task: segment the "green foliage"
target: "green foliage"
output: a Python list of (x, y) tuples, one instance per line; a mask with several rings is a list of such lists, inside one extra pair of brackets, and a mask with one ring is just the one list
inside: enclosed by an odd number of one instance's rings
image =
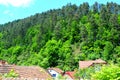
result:
[[(116, 46), (116, 48), (114, 48), (115, 54), (113, 55), (115, 59), (113, 60), (116, 61), (119, 65), (120, 67), (120, 46)], [(117, 57), (119, 58), (116, 58)]]
[(120, 78), (120, 67), (114, 65), (110, 65), (108, 66), (103, 66), (101, 70), (97, 72), (96, 71), (93, 75), (92, 73), (92, 79), (95, 80), (119, 80)]
[[(107, 62), (112, 61), (112, 62), (120, 64), (120, 49), (119, 51), (120, 41), (119, 37), (120, 35), (120, 11), (119, 4), (114, 3), (112, 2), (105, 5), (95, 2), (94, 6), (90, 6), (87, 2), (82, 4), (79, 6), (74, 5), (76, 4), (68, 4), (60, 9), (56, 9), (47, 11), (42, 13), (39, 13), (24, 19), (18, 20), (1, 25), (0, 26), (0, 59), (4, 59), (10, 63), (14, 63), (20, 65), (37, 65), (41, 66), (45, 68), (50, 67), (54, 67), (56, 66), (64, 70), (73, 70), (78, 67), (78, 61), (80, 60), (84, 60), (101, 58), (107, 61)], [(79, 48), (72, 49), (76, 46), (76, 45), (77, 43)]]
[(73, 66), (71, 65), (74, 64), (72, 57), (72, 52), (70, 46), (69, 41), (67, 41), (64, 43), (60, 42), (62, 41), (58, 41), (51, 39), (53, 40), (49, 40), (46, 44), (40, 51), (38, 55), (39, 57), (40, 62), (41, 60), (40, 65), (41, 66), (45, 68), (48, 68), (49, 66), (53, 67), (58, 66), (59, 63), (59, 67), (63, 69), (64, 70), (71, 70)]
[(82, 69), (77, 70), (76, 74), (75, 75), (76, 78), (89, 79), (91, 78), (91, 74), (94, 73), (95, 73), (95, 67), (88, 67), (90, 68)]
[(16, 71), (12, 70), (10, 72), (3, 75), (3, 77), (7, 78), (11, 77), (14, 78), (20, 76), (16, 73), (14, 72)]
[(58, 55), (58, 51), (60, 44), (58, 43), (61, 43), (56, 41), (56, 40), (49, 40), (46, 44), (40, 51), (39, 56), (40, 54), (40, 59), (41, 63), (40, 64), (41, 66), (46, 68), (50, 66), (54, 66), (52, 67), (57, 66), (58, 62), (57, 61), (59, 57)]
[(61, 76), (63, 75), (58, 75), (58, 77), (57, 78), (62, 80), (66, 80), (66, 77)]
[(72, 70), (76, 67), (75, 66), (71, 66), (75, 64), (72, 52), (72, 49), (70, 45), (70, 41), (65, 41), (67, 42), (64, 42), (59, 50), (59, 57), (61, 58), (58, 59), (59, 65), (59, 67), (63, 69), (64, 70)]
[(0, 40), (3, 36), (2, 33), (0, 33)]
[(107, 60), (108, 60), (109, 56), (107, 55), (110, 55), (112, 52), (113, 48), (113, 44), (110, 42), (105, 42), (105, 45), (103, 54), (103, 58)]
[[(17, 58), (20, 54), (21, 56), (22, 48), (23, 47), (17, 46), (13, 46), (15, 47), (10, 47), (7, 51), (7, 53), (9, 53), (7, 56), (8, 57), (10, 58), (7, 60), (7, 61), (11, 63), (15, 63), (13, 64), (17, 63), (18, 59)], [(6, 58), (6, 54), (5, 56)]]

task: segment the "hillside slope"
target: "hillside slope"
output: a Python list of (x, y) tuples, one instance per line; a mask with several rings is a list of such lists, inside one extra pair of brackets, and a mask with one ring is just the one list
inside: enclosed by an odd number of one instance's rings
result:
[(84, 3), (79, 6), (68, 4), (60, 9), (50, 10), (46, 12), (40, 13), (38, 13), (34, 15), (24, 19), (18, 20), (1, 25), (0, 26), (0, 59), (6, 60), (10, 63), (12, 63), (20, 65), (37, 65), (41, 66), (45, 68), (58, 66), (64, 70), (72, 70), (76, 68), (77, 68), (79, 59), (80, 60), (84, 60), (101, 58), (109, 62), (111, 62), (111, 61), (115, 63), (120, 64), (120, 11), (120, 5), (117, 4), (112, 2), (105, 5), (104, 4), (100, 4), (96, 2), (91, 6), (90, 7), (88, 3)]

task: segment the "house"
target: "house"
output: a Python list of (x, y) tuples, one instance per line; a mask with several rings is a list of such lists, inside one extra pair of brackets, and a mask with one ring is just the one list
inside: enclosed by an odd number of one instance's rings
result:
[(13, 69), (15, 68), (11, 65), (3, 64), (5, 65), (0, 65), (0, 74), (4, 74), (8, 73)]
[(63, 74), (61, 73), (65, 72), (58, 68), (49, 68), (47, 69), (49, 73), (49, 75), (50, 73), (53, 78), (57, 78), (61, 75)]
[(76, 79), (74, 75), (75, 75), (75, 72), (73, 71), (66, 71), (63, 75), (63, 76), (65, 79), (66, 80), (75, 80)]
[(9, 72), (13, 69), (13, 66), (11, 65), (7, 65), (9, 64), (5, 61), (4, 60), (0, 60), (0, 74), (10, 73)]
[[(35, 80), (33, 79), (38, 80), (52, 80), (52, 78), (50, 74), (44, 69), (40, 67), (36, 66), (19, 66), (7, 64), (5, 61), (0, 61), (0, 74), (4, 75), (4, 74), (8, 73), (12, 70), (14, 70), (15, 73), (18, 74), (17, 79), (15, 78), (16, 79), (12, 79), (12, 80)], [(11, 79), (5, 79), (3, 76), (4, 79), (1, 80), (11, 80)]]
[(17, 77), (22, 78), (34, 79), (47, 80), (49, 79), (50, 80), (52, 79), (51, 75), (50, 75), (46, 72), (47, 71), (42, 68), (37, 66), (14, 66), (15, 73), (16, 72), (19, 76)]
[(98, 60), (94, 60), (84, 61), (79, 61), (79, 69), (82, 69), (87, 68), (91, 66), (94, 66), (94, 64), (101, 64), (99, 65), (103, 64), (107, 64), (106, 63), (105, 61), (101, 59), (96, 59)]

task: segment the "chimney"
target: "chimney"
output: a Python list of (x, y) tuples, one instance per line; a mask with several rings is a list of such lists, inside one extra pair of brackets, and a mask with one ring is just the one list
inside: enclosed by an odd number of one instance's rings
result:
[(6, 63), (6, 61), (1, 60), (0, 63), (0, 65), (5, 65)]
[(6, 64), (5, 63), (5, 61), (2, 61), (2, 65)]

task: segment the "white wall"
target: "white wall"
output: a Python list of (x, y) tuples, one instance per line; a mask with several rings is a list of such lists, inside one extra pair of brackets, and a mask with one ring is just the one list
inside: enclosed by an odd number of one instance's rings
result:
[[(57, 78), (58, 76), (59, 75), (61, 75), (59, 73), (53, 70), (48, 70), (48, 71), (53, 77), (53, 78)], [(54, 76), (52, 75), (56, 75), (57, 76)]]

